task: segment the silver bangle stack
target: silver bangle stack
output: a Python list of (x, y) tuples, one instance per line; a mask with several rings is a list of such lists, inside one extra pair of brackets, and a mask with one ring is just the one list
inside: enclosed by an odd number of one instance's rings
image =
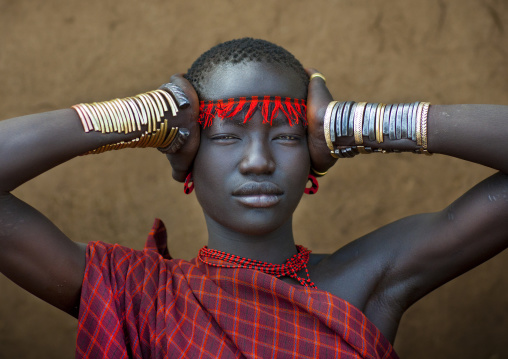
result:
[[(427, 149), (427, 120), (430, 103), (422, 102), (391, 104), (356, 102), (351, 101), (343, 102), (331, 101), (325, 113), (324, 124), (324, 131), (326, 142), (332, 156), (336, 158), (344, 158), (353, 157), (358, 154), (378, 152), (384, 153), (395, 152), (402, 152), (401, 150), (376, 148), (369, 146), (363, 146), (365, 137), (371, 142), (380, 143), (384, 142), (384, 136), (388, 136), (390, 140), (408, 139), (414, 141), (419, 147), (412, 152), (430, 154)], [(339, 137), (350, 137), (354, 136), (355, 146), (337, 146)]]

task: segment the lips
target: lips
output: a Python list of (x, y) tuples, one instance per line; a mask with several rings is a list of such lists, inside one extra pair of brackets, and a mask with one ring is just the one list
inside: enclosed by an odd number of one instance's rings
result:
[(242, 204), (249, 207), (264, 208), (273, 206), (280, 202), (283, 191), (278, 186), (271, 182), (248, 182), (243, 184), (233, 192), (233, 196)]

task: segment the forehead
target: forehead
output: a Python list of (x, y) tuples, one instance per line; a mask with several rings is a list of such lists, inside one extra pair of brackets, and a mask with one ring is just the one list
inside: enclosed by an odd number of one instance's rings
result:
[(211, 100), (226, 99), (240, 97), (263, 96), (276, 96), (296, 98), (306, 98), (306, 89), (302, 81), (297, 74), (292, 71), (285, 68), (281, 65), (258, 62), (246, 62), (237, 64), (222, 64), (215, 67), (208, 73), (202, 83), (201, 100)]
[(264, 123), (262, 117), (258, 111), (250, 120), (246, 121), (240, 116), (235, 116), (231, 118), (223, 119), (216, 119), (212, 125), (202, 130), (203, 133), (210, 129), (211, 131), (224, 129), (230, 127), (238, 127), (249, 131), (255, 128), (260, 128), (266, 131), (275, 128), (293, 129), (296, 132), (306, 131), (306, 126), (301, 123), (290, 125), (288, 120), (281, 112), (272, 120), (271, 124)]

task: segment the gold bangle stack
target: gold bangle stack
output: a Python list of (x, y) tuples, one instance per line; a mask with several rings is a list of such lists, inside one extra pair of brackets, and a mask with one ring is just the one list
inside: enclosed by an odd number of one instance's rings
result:
[(164, 119), (160, 127), (151, 133), (144, 133), (138, 138), (128, 141), (122, 141), (117, 143), (105, 145), (85, 153), (85, 155), (92, 154), (98, 154), (113, 150), (118, 150), (128, 148), (145, 148), (149, 147), (162, 148), (169, 146), (175, 138), (178, 132), (178, 127), (173, 127), (169, 128), (167, 119)]
[(177, 116), (178, 107), (175, 101), (169, 93), (163, 90), (154, 90), (131, 97), (87, 104), (84, 103), (72, 106), (78, 114), (85, 132), (96, 131), (106, 134), (114, 132), (126, 134), (141, 130), (146, 126), (146, 130), (137, 139), (106, 145), (84, 154), (96, 154), (112, 150), (127, 148), (162, 147), (168, 146), (173, 140), (178, 132), (178, 127), (169, 127), (168, 120), (164, 118), (166, 112), (171, 112), (172, 116)]
[[(344, 102), (331, 101), (327, 107), (324, 122), (324, 132), (327, 145), (330, 150), (330, 154), (335, 158), (353, 157), (357, 154), (379, 152), (385, 153), (409, 151), (405, 150), (375, 148), (375, 144), (383, 143), (385, 134), (392, 140), (413, 140), (418, 147), (410, 151), (418, 153), (432, 154), (427, 150), (428, 142), (427, 138), (428, 130), (427, 122), (430, 103), (426, 102), (418, 102), (402, 104), (367, 103), (363, 102), (356, 103), (352, 101)], [(338, 138), (347, 137), (354, 137), (355, 146), (344, 146), (338, 145)], [(364, 146), (364, 137), (374, 144), (373, 147)]]

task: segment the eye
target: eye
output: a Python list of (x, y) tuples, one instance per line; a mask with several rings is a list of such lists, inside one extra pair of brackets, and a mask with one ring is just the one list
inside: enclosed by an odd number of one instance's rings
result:
[(276, 140), (287, 142), (297, 142), (301, 140), (301, 136), (300, 135), (288, 134), (283, 134), (275, 137), (275, 141)]
[(280, 139), (287, 140), (296, 140), (298, 139), (297, 136), (291, 135), (282, 135), (277, 137)]
[(235, 142), (239, 140), (239, 137), (232, 134), (217, 134), (213, 136), (212, 135), (211, 140), (214, 142), (220, 144), (230, 144)]

